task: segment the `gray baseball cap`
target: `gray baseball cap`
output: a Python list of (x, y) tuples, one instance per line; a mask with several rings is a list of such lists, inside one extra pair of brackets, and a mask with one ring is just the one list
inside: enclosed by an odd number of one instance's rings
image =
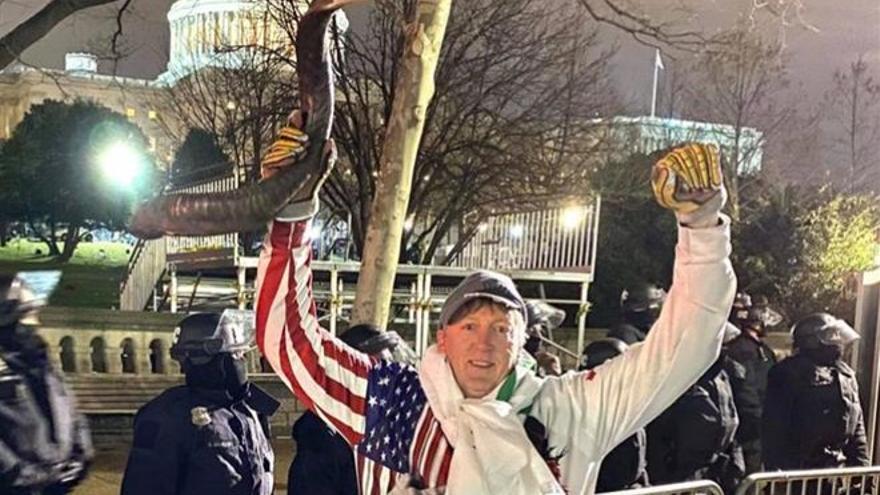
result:
[(528, 320), (526, 305), (512, 280), (507, 276), (499, 273), (488, 271), (477, 271), (467, 277), (450, 293), (441, 310), (439, 323), (441, 328), (448, 325), (453, 315), (465, 304), (470, 300), (482, 298), (488, 299), (520, 312), (524, 321)]

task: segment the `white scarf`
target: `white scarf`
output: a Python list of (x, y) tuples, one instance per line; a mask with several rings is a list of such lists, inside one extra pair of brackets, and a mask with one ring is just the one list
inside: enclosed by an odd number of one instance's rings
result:
[(445, 358), (434, 345), (428, 348), (422, 360), (419, 372), (420, 380), (433, 413), (440, 423), (444, 434), (454, 449), (446, 491), (446, 495), (491, 495), (495, 494), (516, 495), (564, 494), (563, 490), (544, 461), (528, 439), (519, 412), (530, 406), (544, 381), (522, 367), (515, 367), (516, 383), (513, 394), (507, 402), (495, 399), (498, 389), (481, 399), (465, 399)]

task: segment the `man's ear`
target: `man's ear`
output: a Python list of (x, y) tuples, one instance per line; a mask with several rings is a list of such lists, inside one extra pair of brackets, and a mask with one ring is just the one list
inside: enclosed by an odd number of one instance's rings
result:
[(437, 337), (437, 347), (440, 353), (446, 355), (446, 341), (447, 337), (445, 327), (438, 329), (436, 337)]

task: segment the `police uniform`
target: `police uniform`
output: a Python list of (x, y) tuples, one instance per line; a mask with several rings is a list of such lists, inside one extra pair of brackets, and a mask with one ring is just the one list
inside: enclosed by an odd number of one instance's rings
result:
[(706, 479), (714, 481), (727, 491), (734, 489), (744, 473), (745, 468), (741, 448), (736, 441), (735, 436), (738, 425), (738, 418), (734, 403), (731, 382), (725, 368), (724, 359), (720, 358), (707, 372), (664, 413), (648, 426), (648, 470), (652, 483), (657, 484)]
[(742, 367), (744, 371), (744, 378), (738, 384), (734, 376), (734, 397), (740, 422), (736, 437), (743, 448), (748, 473), (761, 471), (761, 420), (763, 412), (763, 406), (767, 391), (767, 379), (769, 371), (777, 362), (775, 352), (763, 341), (748, 332), (744, 333), (725, 346), (724, 351), (726, 355)]
[(0, 481), (0, 492), (7, 494), (54, 493), (65, 493), (85, 476), (87, 463), (94, 456), (87, 422), (83, 416), (75, 412), (75, 400), (60, 376), (48, 367), (33, 368), (16, 356), (0, 352)]
[(167, 390), (141, 408), (135, 418), (133, 443), (122, 485), (122, 495), (269, 495), (273, 493), (274, 456), (269, 440), (268, 418), (279, 407), (277, 401), (248, 380), (244, 355), (250, 347), (253, 335), (253, 313), (227, 309), (223, 314), (199, 313), (186, 317), (175, 332), (175, 343), (170, 349), (172, 358), (180, 362), (187, 384)]
[(278, 402), (254, 384), (248, 384), (246, 393), (240, 399), (230, 399), (224, 392), (194, 389), (184, 385), (169, 389), (142, 407), (135, 418), (134, 439), (121, 490), (124, 495), (172, 494), (177, 495), (200, 494), (269, 495), (273, 493), (274, 455), (270, 445), (267, 419), (278, 407)]
[(864, 423), (855, 374), (851, 368), (841, 361), (829, 366), (817, 365), (804, 355), (794, 355), (782, 361), (770, 371), (763, 423), (763, 449), (765, 466), (768, 470), (826, 468), (849, 466), (864, 466), (869, 464)]
[[(619, 444), (603, 458), (598, 476), (595, 492), (600, 493), (632, 489), (650, 486), (649, 478), (647, 470), (647, 435), (645, 429), (641, 428), (632, 435)], [(606, 338), (591, 343), (584, 348), (582, 362), (578, 369), (593, 369), (608, 360), (625, 353), (628, 349), (627, 343), (621, 339), (611, 338)]]
[[(7, 495), (63, 494), (69, 492), (84, 478), (93, 455), (93, 450), (86, 418), (76, 411), (74, 395), (48, 361), (45, 342), (36, 334), (33, 327), (22, 323), (44, 301), (51, 289), (40, 283), (46, 291), (39, 299), (27, 287), (26, 280), (36, 272), (18, 274), (14, 279), (0, 280), (0, 493)], [(47, 284), (53, 288), (60, 275), (56, 275), (54, 281)], [(43, 277), (51, 273), (43, 271), (35, 277)]]

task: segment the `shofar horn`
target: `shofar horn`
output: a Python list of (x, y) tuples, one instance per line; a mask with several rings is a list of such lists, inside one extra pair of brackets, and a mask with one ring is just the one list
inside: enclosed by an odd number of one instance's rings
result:
[(267, 180), (231, 191), (215, 193), (161, 195), (140, 205), (133, 214), (129, 228), (130, 232), (139, 237), (149, 239), (169, 235), (184, 235), (197, 236), (256, 230), (263, 226), (296, 194), (317, 175), (323, 173), (325, 156), (324, 145), (329, 138), (333, 120), (334, 96), (329, 40), (327, 34), (332, 14), (341, 7), (357, 0), (315, 0), (300, 22), (296, 39), (297, 69), (299, 81), (300, 105), (305, 121), (305, 131), (310, 141), (308, 152), (298, 163), (277, 173)]

